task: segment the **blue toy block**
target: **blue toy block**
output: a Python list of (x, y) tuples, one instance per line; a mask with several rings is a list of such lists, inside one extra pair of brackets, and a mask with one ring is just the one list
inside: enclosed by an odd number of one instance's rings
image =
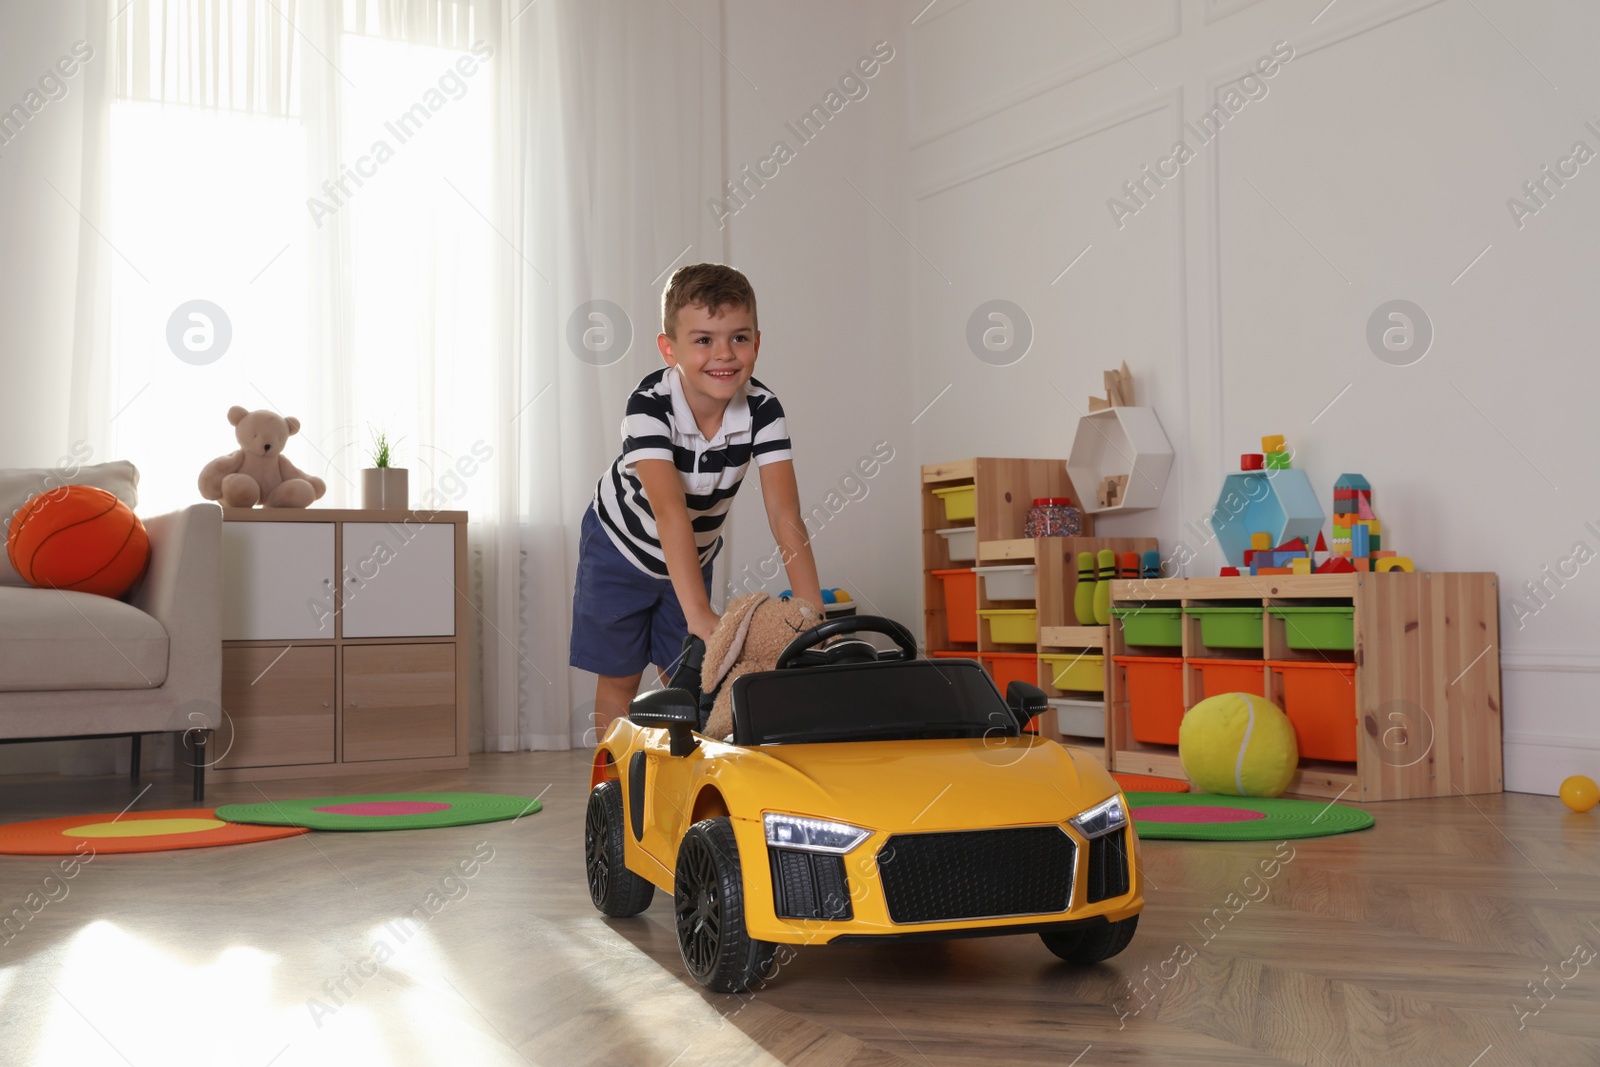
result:
[(1358, 490), (1371, 493), (1371, 486), (1368, 480), (1363, 476), (1358, 474), (1347, 473), (1340, 475), (1334, 484), (1336, 492), (1342, 489)]
[[(1243, 568), (1252, 531), (1266, 531), (1275, 546), (1297, 538), (1310, 542), (1324, 526), (1325, 516), (1304, 470), (1292, 468), (1285, 470), (1235, 472), (1227, 475), (1210, 518), (1219, 546), (1230, 564)], [(1272, 565), (1262, 556), (1256, 556), (1262, 565)]]
[(1367, 557), (1371, 550), (1369, 529), (1363, 525), (1357, 525), (1352, 528), (1352, 556), (1359, 558)]
[(1141, 578), (1160, 578), (1161, 561), (1160, 552), (1153, 549), (1144, 551), (1141, 562)]

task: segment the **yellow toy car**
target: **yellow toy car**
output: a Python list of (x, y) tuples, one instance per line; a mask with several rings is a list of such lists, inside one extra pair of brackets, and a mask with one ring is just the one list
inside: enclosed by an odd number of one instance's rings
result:
[[(919, 659), (911, 632), (889, 618), (862, 616), (826, 622), (794, 638), (773, 670), (738, 677), (732, 689), (733, 733), (728, 741), (704, 736), (699, 680), (641, 695), (596, 747), (585, 827), (586, 874), (593, 903), (610, 917), (636, 916), (650, 905), (656, 886), (671, 894), (683, 963), (698, 981), (717, 992), (739, 992), (772, 974), (777, 946), (1037, 933), (1056, 956), (1082, 964), (1110, 958), (1128, 946), (1144, 903), (1136, 837), (1120, 790), (1098, 760), (1024, 731), (1046, 704), (1041, 689), (1014, 681), (1004, 699), (976, 661)], [(820, 644), (846, 632), (886, 633), (899, 647), (882, 654), (864, 640)]]

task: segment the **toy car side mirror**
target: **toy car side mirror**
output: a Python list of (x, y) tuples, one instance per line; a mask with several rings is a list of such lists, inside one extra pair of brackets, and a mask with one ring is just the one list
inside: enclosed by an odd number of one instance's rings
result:
[(1018, 725), (1019, 730), (1025, 730), (1032, 719), (1048, 710), (1049, 706), (1046, 693), (1037, 686), (1023, 681), (1011, 681), (1008, 685), (1006, 693), (1006, 701)]
[(630, 703), (628, 718), (638, 725), (649, 728), (667, 728), (669, 736), (671, 756), (686, 756), (694, 751), (698, 743), (692, 735), (699, 722), (699, 709), (695, 695), (682, 688), (663, 688), (639, 696)]

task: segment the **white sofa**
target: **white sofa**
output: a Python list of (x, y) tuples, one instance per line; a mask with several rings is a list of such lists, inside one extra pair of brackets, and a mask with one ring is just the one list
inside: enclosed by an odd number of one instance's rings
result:
[[(30, 587), (0, 558), (0, 743), (127, 736), (133, 740), (132, 776), (138, 779), (141, 734), (176, 733), (183, 737), (186, 761), (194, 767), (194, 798), (203, 801), (206, 748), (212, 731), (221, 726), (221, 509), (209, 502), (144, 520), (152, 552), (146, 573), (125, 599)], [(40, 491), (40, 480), (98, 485), (116, 493), (133, 507), (137, 473), (129, 463), (83, 467), (68, 477), (53, 471), (0, 471), (0, 520), (7, 522), (18, 505), (17, 486)]]

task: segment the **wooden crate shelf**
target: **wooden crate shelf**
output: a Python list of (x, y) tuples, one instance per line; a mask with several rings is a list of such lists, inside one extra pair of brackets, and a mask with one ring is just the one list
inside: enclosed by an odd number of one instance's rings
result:
[[(1115, 606), (1200, 606), (1260, 604), (1263, 609), (1261, 650), (1210, 648), (1201, 645), (1198, 619), (1185, 616), (1182, 648), (1161, 650), (1126, 645), (1119, 619), (1110, 628), (1108, 651), (1115, 656), (1164, 654), (1185, 659), (1183, 702), (1186, 711), (1202, 698), (1200, 671), (1190, 663), (1222, 658), (1261, 662), (1263, 692), (1281, 702), (1283, 682), (1273, 663), (1341, 663), (1353, 668), (1355, 762), (1304, 759), (1288, 791), (1293, 794), (1365, 802), (1435, 796), (1495, 793), (1503, 790), (1497, 579), (1493, 573), (1391, 573), (1375, 574), (1160, 579), (1114, 582), (1112, 594)], [(1175, 746), (1141, 744), (1132, 738), (1125, 670), (1114, 666), (1108, 673), (1108, 745), (1114, 770), (1185, 778)], [(1353, 606), (1353, 651), (1290, 649), (1285, 624), (1266, 608), (1310, 605)]]
[[(974, 458), (922, 467), (924, 606), (923, 642), (927, 651), (1030, 654), (1092, 650), (1105, 655), (1110, 634), (1108, 627), (1078, 625), (1072, 606), (1077, 582), (1076, 556), (1081, 551), (1145, 552), (1160, 547), (1155, 538), (1095, 538), (1093, 521), (1067, 474), (1064, 460)], [(978, 619), (975, 642), (951, 641), (944, 583), (931, 572), (936, 570), (1031, 563), (1036, 567), (1033, 607), (1036, 612), (1037, 640), (1026, 645), (993, 642), (988, 623)], [(1044, 735), (1094, 751), (1109, 764), (1110, 718), (1106, 692), (1056, 690), (1040, 660), (1037, 681), (1053, 699), (1075, 700), (1074, 709), (1094, 704), (1105, 710), (1105, 739), (1061, 732), (1054, 710), (1039, 717), (1039, 728)], [(1081, 536), (1067, 538), (1024, 538), (1024, 521), (1035, 497), (1071, 497), (1083, 512)], [(946, 518), (943, 506), (933, 489), (968, 483), (975, 485), (975, 517), (968, 523), (953, 523)], [(975, 529), (976, 560), (951, 562), (946, 542), (935, 531), (969, 524)], [(1030, 607), (1026, 601), (989, 600), (985, 583), (979, 582), (975, 609)]]

